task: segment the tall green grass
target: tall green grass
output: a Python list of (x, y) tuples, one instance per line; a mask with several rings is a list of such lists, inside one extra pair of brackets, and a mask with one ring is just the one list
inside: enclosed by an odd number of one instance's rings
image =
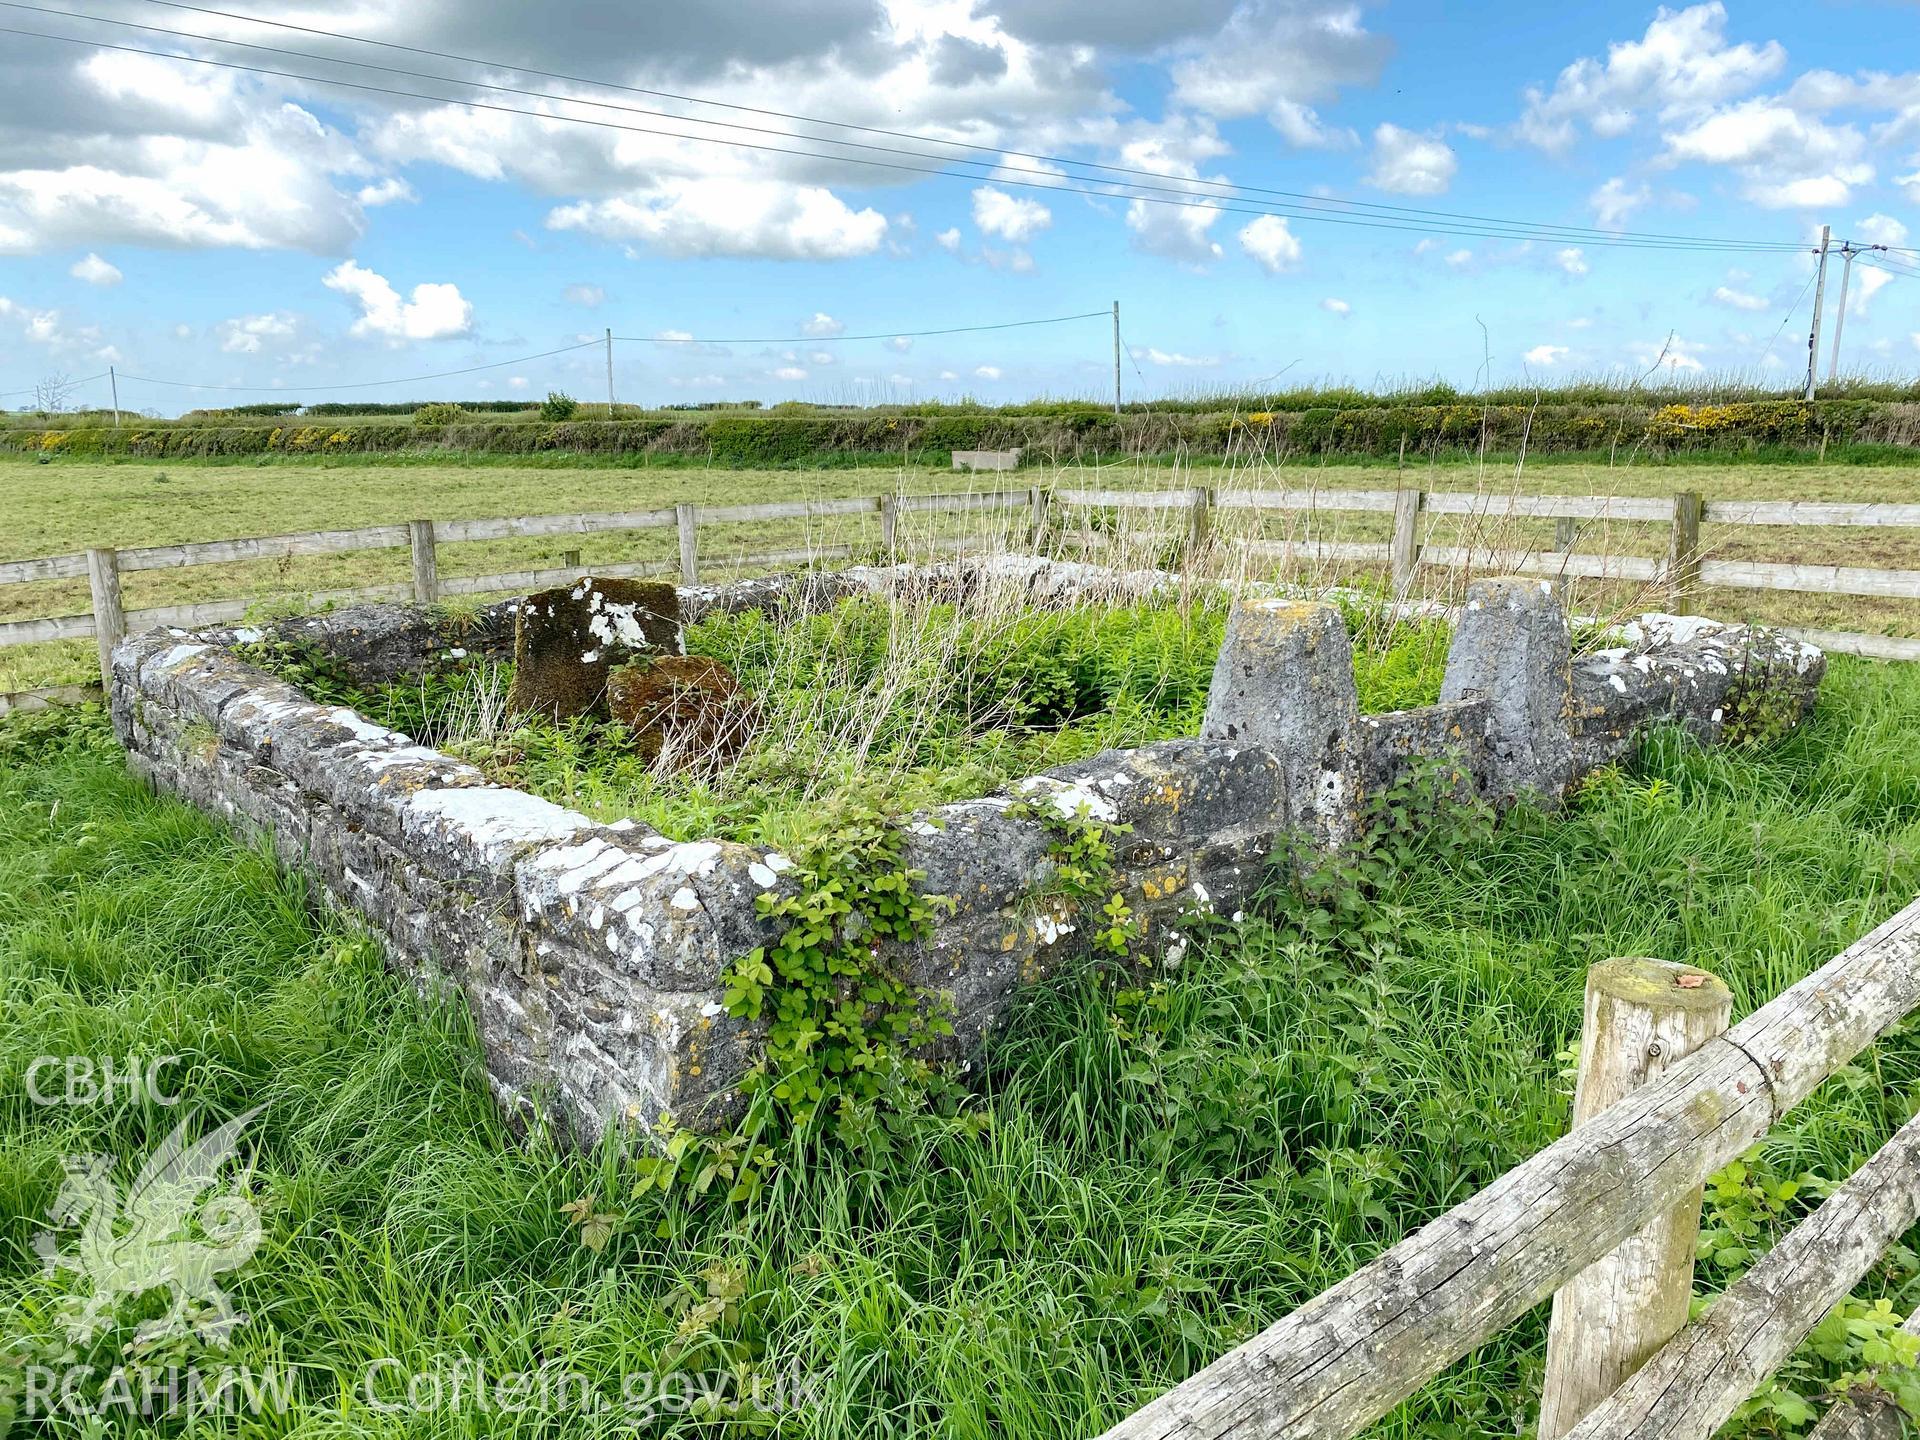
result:
[[(339, 922), (311, 917), (302, 885), (189, 809), (150, 795), (128, 777), (96, 718), (0, 726), (0, 1301), (7, 1334), (44, 1337), (55, 1291), (27, 1244), (54, 1192), (61, 1156), (100, 1150), (131, 1170), (180, 1116), (150, 1107), (42, 1111), (20, 1100), (23, 1071), (40, 1053), (182, 1054), (186, 1109), (224, 1116), (264, 1104), (251, 1156), (268, 1239), (233, 1291), (254, 1319), (235, 1340), (240, 1361), (299, 1366), (297, 1413), (274, 1422), (202, 1421), (194, 1435), (565, 1436), (634, 1433), (603, 1418), (374, 1414), (338, 1386), (377, 1357), (426, 1368), (479, 1358), (498, 1372), (564, 1364), (611, 1388), (621, 1374), (656, 1365), (800, 1368), (816, 1381), (815, 1401), (778, 1422), (780, 1435), (1082, 1436), (1098, 1430), (1336, 1280), (1563, 1132), (1584, 967), (1607, 955), (1653, 954), (1705, 965), (1733, 986), (1738, 1014), (1776, 993), (1915, 896), (1920, 868), (1920, 671), (1836, 662), (1813, 723), (1768, 752), (1706, 752), (1673, 734), (1651, 740), (1632, 769), (1602, 773), (1559, 817), (1516, 811), (1488, 834), (1443, 828), (1324, 924), (1284, 885), (1237, 923), (1220, 922), (1152, 975), (1085, 969), (1028, 991), (974, 1076), (979, 1122), (927, 1128), (906, 1155), (826, 1154), (775, 1174), (757, 1207), (742, 1212), (687, 1195), (630, 1200), (628, 1163), (611, 1149), (585, 1156), (506, 1130), (485, 1094), (478, 1047), (461, 1007), (422, 1000), (381, 971), (376, 947)], [(1817, 1176), (1785, 1210), (1790, 1219), (1911, 1112), (1920, 1047), (1906, 1026), (1806, 1101), (1759, 1151), (1750, 1177)], [(1523, 1432), (1536, 1406), (1544, 1312), (1538, 1312), (1403, 1405), (1378, 1433), (1435, 1439)], [(583, 1247), (562, 1206), (589, 1195), (619, 1217), (602, 1253)], [(1861, 1288), (1907, 1306), (1919, 1293), (1912, 1250), (1901, 1250)], [(1708, 1227), (1723, 1229), (1751, 1186), (1744, 1178), (1709, 1201)], [(1776, 1407), (1742, 1422), (1750, 1434), (1799, 1433)], [(1789, 1378), (1810, 1390), (1836, 1366), (1807, 1360)], [(1700, 1277), (1710, 1289), (1743, 1263), (1728, 1251)]]

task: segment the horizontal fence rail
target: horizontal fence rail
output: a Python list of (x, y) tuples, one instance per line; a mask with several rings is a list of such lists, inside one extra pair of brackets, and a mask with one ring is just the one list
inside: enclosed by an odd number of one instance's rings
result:
[[(1208, 540), (1212, 513), (1373, 514), (1393, 517), (1389, 541), (1341, 541), (1304, 538), (1237, 540), (1247, 553), (1279, 560), (1385, 566), (1402, 585), (1422, 566), (1668, 585), (1678, 609), (1696, 587), (1920, 600), (1920, 570), (1718, 559), (1700, 552), (1701, 526), (1920, 528), (1920, 504), (1589, 496), (1561, 496), (1332, 488), (1136, 490), (1032, 486), (1014, 489), (711, 506), (684, 503), (641, 510), (423, 521), (281, 535), (108, 549), (0, 562), (0, 586), (88, 578), (94, 603), (88, 612), (0, 621), (0, 647), (94, 638), (104, 653), (130, 628), (231, 622), (245, 617), (252, 601), (239, 598), (123, 611), (118, 595), (121, 575), (161, 569), (383, 550), (411, 550), (413, 582), (324, 591), (293, 597), (307, 604), (506, 593), (564, 583), (581, 573), (578, 564), (440, 579), (436, 549), (447, 544), (674, 529), (679, 560), (594, 564), (593, 571), (610, 576), (678, 575), (684, 584), (699, 579), (700, 530), (719, 525), (878, 516), (883, 551), (895, 551), (899, 516), (1025, 511), (1033, 540), (1040, 541), (1051, 513), (1096, 510), (1140, 512), (1177, 524), (1191, 544)], [(1421, 515), (1471, 521), (1556, 519), (1562, 528), (1554, 546), (1531, 549), (1421, 542)], [(1573, 549), (1579, 522), (1637, 522), (1672, 526), (1667, 556), (1582, 554)], [(1785, 626), (1785, 632), (1833, 651), (1895, 660), (1920, 660), (1920, 640)], [(832, 545), (729, 556), (728, 567), (779, 565), (850, 557), (852, 546)], [(933, 549), (965, 548), (944, 538)]]
[[(1111, 1428), (1104, 1440), (1346, 1440), (1640, 1232), (1647, 1222), (1695, 1199), (1703, 1183), (1762, 1137), (1817, 1086), (1920, 1005), (1920, 901), (1916, 901), (1767, 1004), (1334, 1286)], [(1674, 1339), (1687, 1363), (1666, 1370), (1656, 1355), (1644, 1397), (1631, 1380), (1617, 1392), (1627, 1410), (1579, 1438), (1623, 1435), (1656, 1404), (1693, 1399), (1695, 1423), (1630, 1433), (1665, 1440), (1704, 1440), (1719, 1424), (1697, 1394), (1714, 1365), (1683, 1331)], [(1880, 1176), (1911, 1169), (1911, 1130), (1893, 1145), (1885, 1163), (1863, 1170), (1850, 1192), (1881, 1204), (1881, 1219), (1850, 1231), (1867, 1247), (1900, 1230), (1914, 1185), (1889, 1195)], [(1720, 1323), (1736, 1344), (1765, 1325), (1767, 1306), (1737, 1304)], [(1818, 1227), (1755, 1280), (1765, 1286), (1774, 1271), (1801, 1269)], [(1826, 1217), (1861, 1214), (1848, 1201)]]

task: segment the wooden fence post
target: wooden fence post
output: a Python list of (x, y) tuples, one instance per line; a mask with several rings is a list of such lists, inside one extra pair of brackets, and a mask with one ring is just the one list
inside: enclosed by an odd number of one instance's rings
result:
[(1191, 491), (1188, 544), (1189, 554), (1197, 553), (1207, 545), (1210, 528), (1210, 511), (1212, 503), (1212, 490), (1205, 487), (1193, 487)]
[(890, 562), (895, 558), (897, 540), (898, 496), (893, 493), (880, 497), (880, 519), (882, 547)]
[(431, 519), (416, 519), (408, 522), (414, 601), (421, 605), (431, 605), (439, 599), (434, 523)]
[(577, 549), (571, 549), (562, 552), (560, 559), (561, 567), (565, 569), (577, 569), (581, 567), (582, 561), (582, 552)]
[(1045, 487), (1036, 485), (1029, 488), (1029, 503), (1031, 515), (1031, 547), (1037, 551), (1042, 545), (1048, 517), (1050, 494)]
[[(1698, 1190), (1560, 1288), (1553, 1300), (1539, 1431), (1540, 1440), (1558, 1440), (1661, 1348), (1687, 1321), (1702, 1195)], [(1587, 978), (1580, 1058), (1572, 1124), (1576, 1129), (1725, 1030), (1730, 1016), (1731, 993), (1719, 979), (1697, 969), (1648, 958), (1612, 959), (1592, 967)]]
[(1558, 553), (1572, 553), (1577, 540), (1578, 528), (1576, 520), (1570, 516), (1561, 516), (1556, 518), (1554, 547)]
[(698, 583), (697, 505), (681, 501), (675, 505), (678, 540), (681, 583), (690, 586)]
[(1669, 604), (1675, 614), (1693, 613), (1700, 572), (1700, 525), (1703, 506), (1699, 492), (1678, 492), (1673, 499), (1673, 527), (1667, 578), (1670, 595)]
[(1390, 553), (1391, 577), (1394, 588), (1399, 592), (1411, 585), (1417, 569), (1419, 553), (1418, 532), (1418, 518), (1424, 502), (1424, 493), (1418, 489), (1404, 488), (1396, 492)]
[(113, 648), (126, 634), (116, 550), (104, 548), (88, 548), (86, 557), (102, 684), (110, 692), (112, 679), (111, 658)]

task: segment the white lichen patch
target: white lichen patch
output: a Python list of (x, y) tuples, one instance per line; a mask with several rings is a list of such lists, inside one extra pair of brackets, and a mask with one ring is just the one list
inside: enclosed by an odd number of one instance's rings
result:
[(1080, 782), (1064, 782), (1040, 775), (1023, 781), (1016, 787), (1021, 794), (1031, 796), (1044, 793), (1047, 801), (1061, 817), (1066, 819), (1085, 818), (1108, 823), (1117, 818), (1118, 812), (1113, 804), (1095, 790)]
[(771, 868), (760, 862), (751, 862), (748, 868), (749, 877), (763, 891), (773, 889), (778, 884), (778, 876)]
[(689, 887), (681, 886), (672, 896), (669, 902), (671, 908), (681, 911), (689, 911), (699, 908), (700, 903), (697, 894)]
[(403, 824), (429, 829), (470, 846), (489, 864), (501, 864), (521, 847), (565, 841), (593, 826), (587, 817), (523, 792), (498, 787), (478, 786), (417, 791), (403, 802)]
[(182, 644), (171, 647), (159, 657), (155, 664), (157, 669), (167, 672), (172, 672), (182, 668), (185, 664), (208, 651), (210, 647), (204, 644)]

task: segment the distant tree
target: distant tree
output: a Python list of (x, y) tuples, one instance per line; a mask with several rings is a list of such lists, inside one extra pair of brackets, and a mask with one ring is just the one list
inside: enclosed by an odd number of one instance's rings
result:
[(578, 409), (578, 402), (564, 392), (552, 391), (547, 396), (540, 408), (541, 419), (548, 421), (565, 421), (573, 418)]
[(43, 376), (34, 388), (34, 410), (44, 413), (58, 413), (68, 409), (72, 395), (76, 387), (69, 374), (60, 372)]

